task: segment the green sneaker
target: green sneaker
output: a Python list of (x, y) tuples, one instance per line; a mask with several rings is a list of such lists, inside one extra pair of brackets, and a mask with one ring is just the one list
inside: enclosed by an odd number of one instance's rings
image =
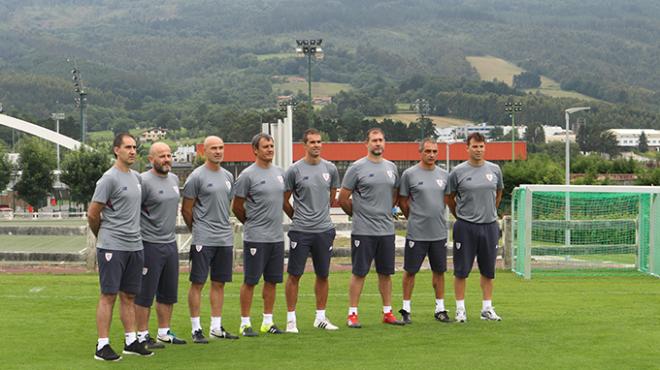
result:
[(272, 323), (269, 325), (264, 325), (263, 323), (260, 329), (261, 333), (280, 334), (284, 334), (284, 332), (279, 329), (275, 326), (276, 325)]
[(247, 325), (241, 325), (239, 329), (239, 332), (242, 336), (247, 337), (257, 337), (258, 335), (258, 333), (254, 332), (251, 326)]

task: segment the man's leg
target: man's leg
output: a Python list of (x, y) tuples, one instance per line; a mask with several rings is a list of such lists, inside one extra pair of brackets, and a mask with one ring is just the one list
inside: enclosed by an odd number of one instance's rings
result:
[(98, 336), (100, 338), (108, 338), (111, 324), (114, 305), (116, 300), (117, 294), (104, 294), (102, 293), (99, 298), (98, 306), (97, 307), (96, 320)]
[(119, 293), (120, 303), (120, 318), (123, 325), (126, 338), (126, 345), (128, 346), (137, 340), (136, 332), (137, 330), (135, 316), (135, 308), (134, 301), (135, 295), (120, 291)]
[(349, 288), (349, 307), (358, 307), (361, 293), (363, 289), (364, 283), (366, 276), (358, 276), (353, 274), (350, 281)]
[(328, 276), (324, 277), (316, 276), (315, 286), (316, 306), (317, 310), (326, 310), (327, 301), (329, 293), (329, 281)]
[(157, 302), (156, 309), (158, 320), (158, 328), (170, 328), (171, 323), (171, 319), (173, 311), (173, 304), (168, 304)]
[(205, 283), (196, 283), (192, 282), (189, 289), (188, 296), (188, 304), (191, 318), (200, 317), (201, 293)]
[[(404, 270), (402, 282), (403, 294), (403, 300), (406, 301), (410, 301), (412, 296), (413, 288), (414, 290), (415, 278), (415, 274), (410, 273)], [(409, 310), (406, 311), (410, 312)]]
[(379, 288), (380, 293), (382, 301), (384, 307), (387, 306), (391, 306), (391, 297), (392, 289), (391, 276), (386, 274), (378, 274)]
[(492, 300), (493, 290), (493, 279), (488, 278), (482, 275), (480, 275), (480, 284), (482, 291), (482, 299), (485, 301), (490, 301)]
[(432, 279), (432, 285), (434, 289), (436, 299), (444, 299), (445, 285), (444, 272), (433, 272)]
[(240, 292), (240, 297), (241, 317), (249, 317), (253, 298), (254, 289), (255, 285), (250, 285), (246, 283), (241, 285)]
[(295, 275), (289, 274), (285, 286), (285, 292), (287, 307), (288, 312), (295, 312), (298, 297), (299, 281), (301, 277)]
[(272, 315), (273, 311), (276, 293), (276, 283), (269, 282), (264, 280), (263, 290), (262, 291), (262, 295), (264, 303), (264, 308), (263, 313)]
[(224, 300), (224, 289), (225, 283), (223, 282), (211, 281), (210, 299), (211, 309), (211, 317), (222, 317), (222, 312)]

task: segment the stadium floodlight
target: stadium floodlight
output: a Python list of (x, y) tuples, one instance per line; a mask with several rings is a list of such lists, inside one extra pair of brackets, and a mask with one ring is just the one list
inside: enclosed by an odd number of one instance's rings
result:
[(311, 66), (312, 57), (317, 60), (323, 60), (324, 56), (324, 51), (320, 46), (323, 40), (321, 39), (297, 39), (296, 56), (300, 58), (307, 57), (307, 61), (308, 77), (307, 75), (308, 87), (309, 117), (309, 122), (311, 125), (313, 106), (312, 89)]
[(511, 132), (512, 154), (512, 162), (515, 162), (515, 139), (516, 134), (515, 127), (515, 114), (521, 112), (522, 112), (522, 102), (512, 102), (510, 101), (505, 103), (505, 112), (509, 113), (511, 120)]
[(74, 88), (73, 92), (74, 91), (78, 96), (74, 98), (75, 104), (79, 107), (80, 111), (81, 133), (81, 143), (85, 144), (86, 134), (86, 119), (85, 115), (87, 99), (87, 94), (85, 91), (83, 81), (81, 76), (81, 72), (75, 60), (68, 58), (67, 62), (73, 65), (71, 71)]

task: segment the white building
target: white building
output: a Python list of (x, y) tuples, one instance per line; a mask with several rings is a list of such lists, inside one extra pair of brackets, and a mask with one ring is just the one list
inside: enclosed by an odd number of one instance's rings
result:
[(143, 143), (149, 141), (154, 142), (163, 139), (167, 134), (168, 129), (162, 128), (151, 128), (147, 130), (146, 130), (141, 133), (139, 137), (139, 141)]
[(618, 147), (631, 148), (637, 148), (639, 145), (639, 139), (643, 131), (646, 136), (648, 147), (652, 150), (660, 151), (660, 130), (650, 129), (610, 129), (609, 132), (613, 133), (616, 138)]
[[(549, 126), (543, 125), (544, 135), (545, 139), (545, 143), (556, 142), (560, 142), (565, 143), (566, 139), (566, 135), (565, 128), (558, 126)], [(569, 142), (576, 142), (576, 136), (572, 130), (569, 130), (568, 134)]]
[(192, 163), (195, 157), (196, 153), (194, 144), (189, 146), (179, 146), (172, 156), (174, 162), (181, 163)]
[[(517, 125), (515, 126), (516, 130), (516, 139), (524, 139), (526, 133), (527, 127), (523, 125)], [(504, 136), (508, 135), (511, 131), (512, 130), (512, 126), (508, 125), (510, 126), (499, 126), (503, 129), (502, 130)]]
[(437, 141), (440, 142), (452, 142), (456, 141), (455, 128), (456, 127), (437, 127), (436, 125), (435, 129), (435, 133), (437, 137)]

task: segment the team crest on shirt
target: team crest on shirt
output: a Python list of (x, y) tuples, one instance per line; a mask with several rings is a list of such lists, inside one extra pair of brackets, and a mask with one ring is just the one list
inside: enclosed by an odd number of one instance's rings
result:
[(112, 258), (113, 254), (111, 253), (105, 253), (105, 258), (108, 263)]
[(409, 248), (413, 248), (415, 243), (415, 242), (411, 240), (412, 241), (408, 241), (408, 244)]
[(355, 240), (354, 243), (355, 247), (359, 247), (360, 243), (360, 240)]
[(145, 274), (146, 276), (148, 272), (148, 268), (147, 267), (143, 267), (142, 272), (143, 277)]
[(291, 241), (290, 244), (291, 249), (295, 249), (297, 245), (297, 242), (293, 241)]
[(488, 173), (487, 175), (486, 173), (486, 177), (488, 181), (493, 181), (494, 175), (492, 173)]
[(195, 248), (197, 252), (201, 252), (203, 248), (203, 246), (201, 245), (196, 245)]
[(278, 175), (277, 178), (279, 182), (283, 184), (284, 182), (283, 177), (280, 175)]
[(228, 190), (231, 190), (231, 182), (227, 180), (226, 179), (225, 184)]
[(330, 174), (326, 172), (322, 174), (323, 179), (326, 181), (326, 182), (330, 180)]
[(256, 254), (257, 250), (256, 248), (250, 248), (250, 254), (253, 256)]
[(389, 176), (392, 180), (394, 177), (394, 175), (393, 171), (389, 170), (387, 170), (388, 177)]
[(436, 179), (436, 183), (437, 183), (439, 187), (444, 187), (445, 183), (444, 180), (438, 179)]

